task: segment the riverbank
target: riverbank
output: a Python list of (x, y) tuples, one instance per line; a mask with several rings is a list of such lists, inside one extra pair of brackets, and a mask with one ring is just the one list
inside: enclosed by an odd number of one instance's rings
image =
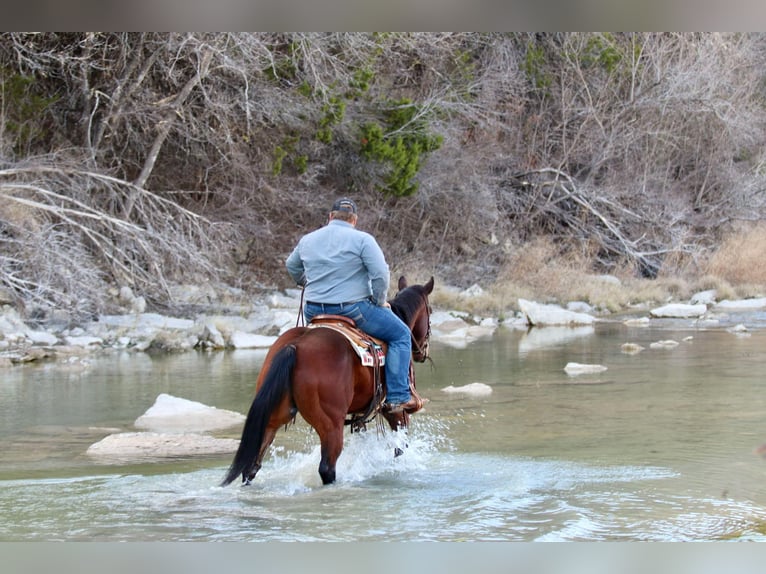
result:
[[(302, 293), (296, 289), (266, 293), (252, 297), (231, 290), (211, 296), (207, 293), (207, 304), (199, 301), (199, 288), (178, 286), (175, 292), (185, 311), (181, 316), (147, 312), (145, 301), (124, 287), (119, 294), (123, 313), (101, 315), (81, 324), (71, 325), (64, 316), (52, 314), (44, 321), (29, 320), (10, 304), (0, 307), (0, 367), (7, 368), (41, 360), (56, 360), (71, 364), (79, 362), (87, 355), (113, 349), (135, 352), (174, 353), (195, 350), (214, 352), (229, 349), (268, 348), (281, 333), (298, 324)], [(479, 338), (491, 336), (500, 325), (518, 330), (532, 327), (589, 325), (599, 321), (621, 321), (678, 327), (680, 322), (690, 328), (716, 328), (735, 329), (742, 332), (763, 327), (766, 298), (722, 299), (714, 289), (695, 293), (688, 300), (664, 304), (638, 303), (615, 312), (580, 301), (571, 301), (564, 304), (546, 304), (519, 298), (507, 307), (491, 315), (474, 312), (476, 302), (488, 295), (479, 285), (463, 290), (439, 285), (432, 296), (432, 340), (462, 348)]]

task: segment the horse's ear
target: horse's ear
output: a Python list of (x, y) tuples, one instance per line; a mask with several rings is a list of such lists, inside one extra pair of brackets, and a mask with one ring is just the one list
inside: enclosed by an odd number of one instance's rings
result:
[(405, 276), (401, 276), (398, 281), (398, 290), (401, 291), (407, 287), (407, 281)]
[(434, 284), (434, 279), (432, 275), (430, 279), (424, 286), (424, 289), (427, 294), (431, 294), (433, 290)]

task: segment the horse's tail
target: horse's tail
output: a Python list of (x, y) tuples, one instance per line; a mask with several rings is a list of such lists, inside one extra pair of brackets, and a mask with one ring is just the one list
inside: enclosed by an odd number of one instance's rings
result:
[(283, 399), (290, 388), (293, 368), (296, 360), (296, 349), (294, 345), (287, 345), (278, 351), (274, 356), (270, 366), (251, 406), (245, 422), (240, 443), (233, 461), (221, 486), (229, 485), (239, 475), (244, 475), (259, 456), (267, 425), (272, 412)]

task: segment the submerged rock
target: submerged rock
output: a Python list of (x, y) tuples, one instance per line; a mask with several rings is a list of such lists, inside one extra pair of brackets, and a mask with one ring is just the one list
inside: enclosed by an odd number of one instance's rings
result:
[(571, 362), (566, 365), (564, 369), (567, 374), (571, 376), (575, 376), (583, 374), (590, 374), (599, 373), (607, 370), (607, 366), (596, 364), (584, 364), (573, 362)]
[(707, 310), (707, 305), (703, 304), (696, 304), (692, 305), (688, 304), (670, 304), (651, 310), (650, 313), (653, 317), (662, 318), (694, 318), (699, 317), (705, 314)]
[(637, 354), (644, 350), (644, 347), (638, 344), (634, 343), (624, 343), (621, 347), (621, 352), (627, 354), (631, 355), (633, 354)]
[(89, 456), (110, 463), (120, 463), (204, 455), (229, 454), (237, 450), (239, 441), (235, 439), (217, 438), (208, 435), (197, 433), (179, 434), (175, 433), (139, 432), (124, 432), (109, 435), (89, 447), (85, 453)]
[(228, 429), (242, 424), (245, 418), (242, 414), (217, 408), (166, 394), (160, 394), (153, 405), (135, 421), (134, 426), (145, 431), (135, 432), (119, 432), (111, 434), (90, 446), (86, 451), (87, 455), (109, 463), (126, 463), (146, 460), (204, 455), (227, 454), (236, 451), (239, 441), (234, 439), (214, 437), (204, 433), (209, 431)]
[(457, 387), (451, 385), (442, 389), (442, 392), (450, 394), (465, 394), (475, 396), (486, 396), (492, 394), (492, 387), (483, 383), (476, 382)]
[(661, 340), (659, 341), (653, 342), (649, 345), (651, 349), (672, 349), (678, 346), (680, 344), (674, 340)]

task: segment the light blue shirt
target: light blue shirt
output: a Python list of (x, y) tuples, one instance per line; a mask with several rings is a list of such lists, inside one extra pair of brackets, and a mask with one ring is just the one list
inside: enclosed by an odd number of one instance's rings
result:
[(359, 301), (371, 296), (377, 305), (385, 304), (390, 281), (390, 272), (383, 253), (373, 236), (357, 229), (349, 223), (341, 220), (331, 220), (327, 225), (302, 237), (286, 261), (287, 271), (297, 284), (304, 286), (305, 301), (334, 304)]

